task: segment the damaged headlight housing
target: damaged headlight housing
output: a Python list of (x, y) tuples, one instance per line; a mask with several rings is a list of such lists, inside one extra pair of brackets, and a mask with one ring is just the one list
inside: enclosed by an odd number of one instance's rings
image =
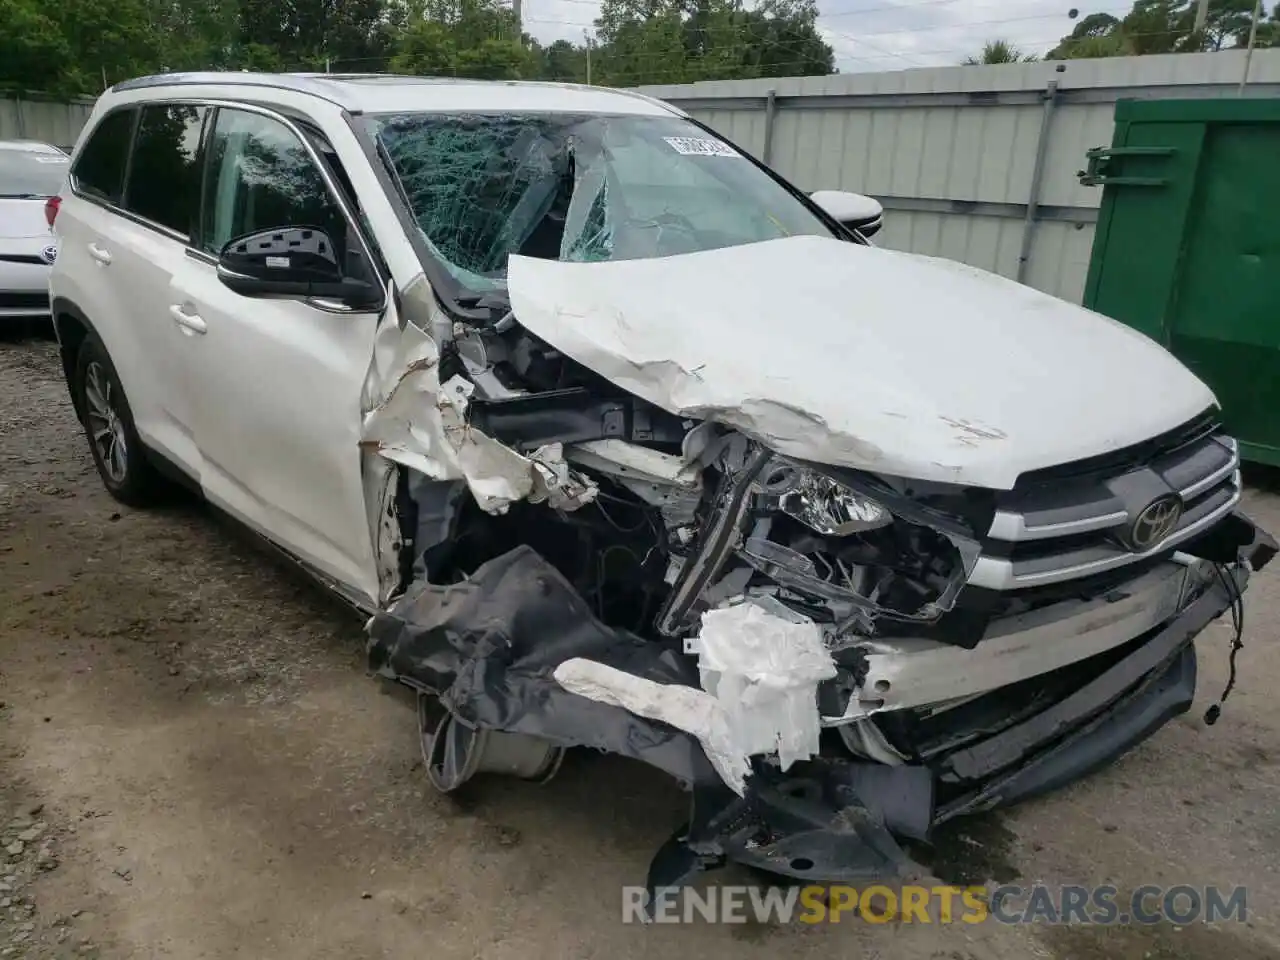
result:
[(893, 516), (883, 504), (827, 476), (801, 466), (776, 460), (764, 470), (763, 486), (768, 493), (776, 497), (779, 510), (815, 532), (825, 536), (846, 536), (887, 526), (893, 522)]

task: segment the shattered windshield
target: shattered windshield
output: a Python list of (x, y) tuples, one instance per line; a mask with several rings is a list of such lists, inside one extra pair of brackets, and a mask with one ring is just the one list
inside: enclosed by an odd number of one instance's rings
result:
[(463, 286), (479, 293), (503, 288), (510, 254), (575, 261), (642, 259), (720, 248), (801, 234), (831, 236), (823, 222), (762, 170), (696, 125), (677, 117), (546, 114), (417, 114), (371, 117), (374, 131), (428, 245)]

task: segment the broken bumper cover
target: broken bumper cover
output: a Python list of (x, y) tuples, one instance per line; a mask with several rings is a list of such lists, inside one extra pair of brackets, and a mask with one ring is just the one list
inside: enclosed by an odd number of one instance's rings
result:
[(444, 586), (421, 583), (370, 623), (370, 662), (379, 673), (438, 695), (445, 706), (467, 725), (533, 735), (563, 746), (583, 745), (644, 761), (676, 777), (693, 794), (690, 821), (659, 850), (650, 867), (650, 891), (683, 884), (699, 871), (728, 859), (776, 874), (814, 881), (853, 882), (910, 872), (911, 864), (895, 837), (927, 839), (931, 828), (954, 817), (1016, 802), (1064, 785), (1115, 759), (1191, 705), (1197, 672), (1193, 638), (1230, 607), (1247, 582), (1250, 568), (1259, 569), (1275, 554), (1275, 542), (1237, 514), (1249, 534), (1232, 543), (1230, 574), (1212, 579), (1167, 622), (1116, 651), (1090, 677), (995, 733), (899, 766), (820, 756), (784, 771), (756, 756), (742, 796), (728, 788), (696, 737), (669, 724), (567, 691), (555, 678), (556, 666), (576, 657), (591, 660), (654, 683), (699, 687), (697, 664), (678, 647), (614, 630), (597, 621), (578, 592), (533, 550), (523, 546), (484, 565), (465, 583)]

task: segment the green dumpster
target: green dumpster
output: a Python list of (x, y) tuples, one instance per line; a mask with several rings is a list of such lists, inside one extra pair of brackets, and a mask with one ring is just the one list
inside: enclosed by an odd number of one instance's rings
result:
[(1167, 347), (1212, 387), (1222, 405), (1225, 424), (1240, 441), (1245, 459), (1280, 465), (1280, 99), (1119, 101), (1112, 147), (1091, 150), (1080, 182), (1104, 187), (1084, 298), (1085, 305), (1139, 330)]

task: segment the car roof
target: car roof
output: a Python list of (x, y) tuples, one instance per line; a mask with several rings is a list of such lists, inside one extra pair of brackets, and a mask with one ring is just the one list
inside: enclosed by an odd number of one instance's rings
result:
[(151, 90), (173, 94), (176, 88), (191, 86), (223, 86), (258, 88), (253, 97), (261, 101), (265, 92), (275, 89), (319, 97), (354, 113), (501, 111), (659, 115), (684, 115), (679, 110), (656, 99), (635, 92), (583, 85), (543, 82), (495, 81), (379, 74), (280, 74), (241, 72), (199, 72), (148, 76), (122, 82), (111, 87), (111, 94)]
[(0, 150), (32, 153), (65, 155), (63, 151), (53, 145), (39, 141), (27, 140), (0, 140)]

